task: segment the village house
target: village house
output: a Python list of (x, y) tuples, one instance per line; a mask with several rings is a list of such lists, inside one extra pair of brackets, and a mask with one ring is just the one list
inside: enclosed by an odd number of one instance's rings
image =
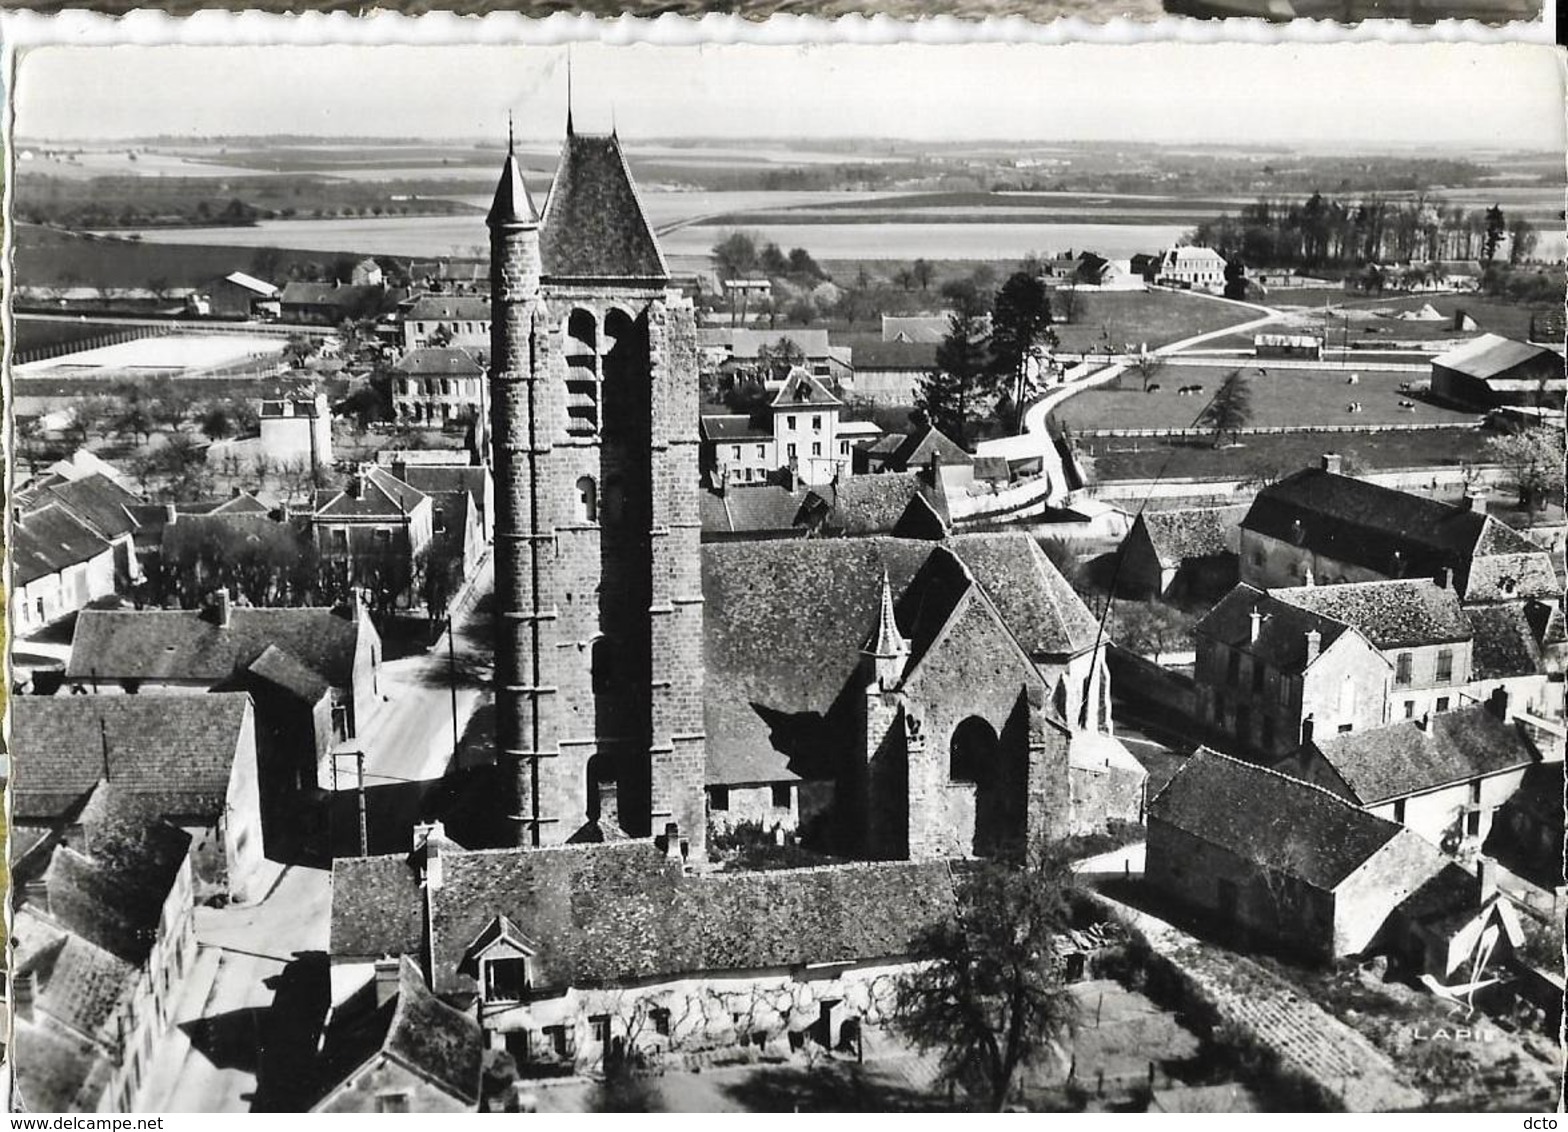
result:
[(490, 347), (491, 314), (489, 297), (454, 295), (428, 294), (417, 297), (402, 316), (403, 350), (410, 352), (427, 347), (453, 347), (470, 350), (487, 351)]
[(286, 322), (336, 326), (347, 320), (377, 317), (392, 298), (382, 285), (302, 282), (289, 282), (284, 287), (279, 298), (281, 319)]
[(350, 284), (357, 286), (380, 287), (384, 285), (384, 273), (379, 263), (373, 258), (367, 257), (355, 263), (351, 270), (350, 277)]
[(775, 331), (733, 327), (701, 327), (696, 331), (699, 354), (723, 377), (758, 375), (774, 389), (783, 379), (783, 375), (760, 374), (762, 353), (774, 349), (781, 340), (787, 340), (801, 351), (805, 370), (820, 381), (842, 382), (851, 376), (849, 350), (830, 345), (828, 330), (798, 327)]
[(1353, 583), (1334, 586), (1308, 586), (1270, 590), (1270, 598), (1352, 627), (1372, 643), (1393, 668), (1385, 718), (1410, 720), (1459, 708), (1471, 697), (1473, 628), (1453, 589), (1425, 578)]
[(1151, 511), (1140, 509), (1121, 545), (1117, 579), (1120, 591), (1132, 597), (1158, 596), (1178, 600), (1211, 598), (1226, 592), (1238, 579), (1239, 524), (1246, 507), (1219, 507)]
[[(492, 539), (495, 514), (494, 480), (488, 464), (470, 462), (467, 453), (441, 450), (421, 451), (393, 450), (377, 453), (377, 463), (389, 469), (395, 478), (432, 497), (438, 511), (445, 505), (442, 497), (459, 492), (467, 493), (470, 501), (470, 510), (477, 518), (483, 542), (488, 543)], [(433, 528), (442, 525), (433, 516)]]
[(27, 636), (85, 608), (91, 603), (116, 593), (115, 546), (75, 518), (62, 504), (51, 504), (13, 518), (9, 547), (12, 566), (10, 602), (12, 635)]
[(415, 489), (378, 465), (363, 465), (353, 474), (344, 488), (316, 491), (308, 518), (312, 537), (324, 561), (348, 568), (351, 577), (365, 581), (379, 580), (385, 570), (398, 576), (400, 597), (408, 598), (402, 591), (412, 581), (417, 563), (433, 538), (433, 504), (430, 496)]
[(1551, 759), (1527, 767), (1517, 790), (1502, 802), (1494, 812), (1490, 833), (1481, 850), (1516, 875), (1560, 898), (1564, 892), (1563, 852), (1565, 828), (1564, 794), (1565, 790), (1564, 763), (1560, 746)]
[[(850, 352), (851, 374), (844, 379), (843, 386), (857, 402), (879, 405), (908, 405), (914, 403), (924, 378), (936, 367), (936, 349), (940, 338), (928, 342), (923, 331), (912, 329), (896, 332), (903, 335), (890, 340), (877, 335), (853, 334), (841, 336), (841, 345)], [(943, 320), (942, 336), (946, 334), (946, 319)]]
[(1561, 592), (1548, 552), (1486, 513), (1484, 495), (1475, 491), (1459, 506), (1388, 488), (1343, 474), (1340, 456), (1324, 455), (1321, 467), (1305, 469), (1261, 489), (1241, 525), (1241, 581), (1262, 588), (1321, 585), (1403, 578), (1436, 578), (1446, 569), (1463, 603), (1557, 598)]
[(394, 410), (399, 421), (429, 427), (438, 427), (457, 422), (468, 422), (486, 411), (484, 352), (474, 353), (468, 349), (451, 346), (422, 346), (412, 350), (396, 364), (391, 382)]
[(61, 506), (78, 522), (112, 545), (117, 588), (125, 588), (141, 579), (141, 571), (136, 554), (135, 535), (139, 526), (134, 509), (145, 500), (108, 475), (96, 473), (69, 478), (50, 472), (15, 492), (14, 505), (24, 516), (29, 511), (53, 505)]
[(206, 317), (245, 320), (264, 318), (276, 319), (281, 315), (280, 292), (276, 286), (243, 272), (235, 271), (197, 291), (190, 300), (193, 313)]
[(333, 1002), (345, 1002), (375, 978), (378, 962), (406, 956), (418, 963), (434, 993), (480, 1023), (489, 1049), (509, 1052), (524, 1078), (563, 1070), (598, 1071), (641, 1054), (696, 1052), (746, 1045), (782, 1053), (808, 1045), (834, 1050), (853, 1043), (858, 1030), (890, 1016), (895, 978), (917, 961), (915, 940), (953, 914), (954, 876), (944, 863), (879, 862), (759, 873), (687, 873), (675, 848), (647, 839), (525, 850), (463, 851), (437, 825), (416, 831), (416, 852), (334, 862), (331, 940)]
[(1225, 282), (1226, 259), (1212, 248), (1181, 246), (1167, 249), (1156, 272), (1155, 282), (1160, 285), (1215, 291), (1223, 290)]
[(921, 470), (912, 472), (853, 477), (817, 487), (771, 485), (736, 491), (726, 489), (705, 493), (699, 498), (704, 542), (784, 538), (890, 535), (902, 538), (939, 539), (946, 536), (950, 525), (944, 480)]
[[(1311, 783), (1201, 748), (1182, 765), (1149, 805), (1145, 885), (1163, 896), (1212, 918), (1217, 927), (1325, 962), (1404, 945), (1393, 918), (1409, 899), (1450, 865), (1447, 857), (1417, 834)], [(1477, 906), (1474, 893), (1461, 893), (1447, 909), (1421, 908), (1421, 916)]]
[(296, 461), (311, 469), (327, 468), (333, 463), (330, 410), (325, 393), (312, 395), (262, 399), (259, 406), (260, 447), (276, 465)]
[(1378, 815), (1405, 826), (1447, 851), (1480, 847), (1489, 835), (1495, 809), (1518, 789), (1528, 768), (1540, 762), (1540, 754), (1519, 725), (1507, 718), (1507, 695), (1500, 695), (1486, 704), (1343, 735), (1314, 736), (1284, 769)]
[(1556, 350), (1487, 333), (1435, 357), (1432, 362), (1431, 389), (1433, 396), (1452, 403), (1486, 409), (1515, 405), (1562, 409), (1568, 381), (1564, 374), (1564, 356)]
[(1108, 687), (1094, 619), (1031, 538), (976, 534), (940, 543), (882, 538), (733, 543), (703, 547), (708, 808), (733, 823), (737, 786), (753, 791), (749, 817), (771, 828), (793, 818), (807, 844), (849, 855), (916, 859), (994, 854), (1038, 836), (1085, 833), (1140, 818), (1143, 769), (1109, 734)]
[(1395, 666), (1364, 633), (1345, 623), (1241, 582), (1195, 626), (1196, 652), (1194, 675), (1198, 721), (1248, 752), (1257, 752), (1266, 762), (1285, 757), (1315, 733), (1329, 734), (1369, 729), (1384, 723)]
[(710, 480), (732, 486), (770, 483), (782, 473), (810, 486), (828, 484), (852, 475), (851, 438), (838, 436), (843, 402), (801, 367), (794, 368), (767, 407), (755, 416), (740, 414), (709, 415), (701, 418), (702, 466)]
[[(339, 740), (358, 736), (369, 723), (380, 698), (375, 684), (381, 657), (381, 641), (366, 612), (356, 603), (346, 608), (253, 608), (234, 605), (221, 591), (210, 608), (198, 610), (85, 611), (78, 617), (65, 678), (73, 691), (107, 694), (173, 692), (193, 695), (238, 687), (249, 692), (251, 679), (273, 676), (295, 685), (300, 671), (310, 674), (311, 693), (324, 684), (330, 735)], [(263, 722), (258, 740), (263, 764), (270, 762), (266, 730), (275, 713), (257, 698), (257, 719)], [(318, 713), (319, 697), (306, 707), (307, 718)], [(308, 746), (297, 756), (309, 758)]]
[(902, 472), (931, 468), (934, 461), (944, 468), (972, 467), (976, 458), (935, 426), (927, 426), (905, 434), (888, 433), (860, 451), (857, 462), (864, 464), (864, 470), (873, 473)]
[(189, 834), (162, 822), (150, 801), (102, 781), (94, 789), (73, 825), (73, 836), (14, 873), (15, 907), (11, 920), (12, 1035), (7, 1057), (13, 1073), (12, 1111), (43, 1113), (122, 1113), (146, 1110), (149, 1066), (177, 1023), (175, 1004), (198, 952), (194, 926), (194, 891)]
[(480, 1097), (484, 1036), (476, 1019), (444, 1003), (431, 992), (416, 961), (405, 955), (377, 961), (373, 977), (352, 1000), (336, 1006), (322, 1038), (317, 1077), (328, 1086), (311, 1108), (313, 1112), (352, 1113), (447, 1113), (476, 1111)]
[(189, 833), (194, 879), (198, 898), (222, 892), (241, 902), (260, 896), (272, 878), (264, 853), (255, 716), (248, 694), (217, 693), (206, 696), (21, 696), (11, 699), (12, 743), (27, 752), (23, 772), (10, 781), (11, 823), (24, 839), (63, 837), (99, 781), (111, 782), (117, 791), (146, 801), (160, 819)]

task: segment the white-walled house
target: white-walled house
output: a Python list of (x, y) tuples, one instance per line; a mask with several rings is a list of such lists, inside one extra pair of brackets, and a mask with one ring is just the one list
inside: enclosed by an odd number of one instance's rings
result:
[(12, 635), (24, 637), (85, 608), (90, 603), (115, 593), (115, 546), (79, 521), (60, 504), (52, 504), (17, 516), (12, 525), (10, 551), (13, 564), (10, 601)]

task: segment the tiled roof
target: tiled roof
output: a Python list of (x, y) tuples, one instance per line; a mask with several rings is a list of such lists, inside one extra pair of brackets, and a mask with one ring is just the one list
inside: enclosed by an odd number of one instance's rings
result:
[(329, 950), (334, 957), (363, 958), (422, 954), (423, 944), (422, 898), (415, 869), (406, 855), (359, 858), (339, 858), (332, 865), (332, 902)]
[(25, 509), (44, 506), (51, 502), (60, 503), (102, 537), (112, 539), (134, 532), (139, 525), (129, 508), (145, 501), (103, 474), (92, 474), (75, 480), (56, 483), (47, 486), (19, 492), (15, 499)]
[(100, 1039), (113, 1040), (113, 1036), (103, 1032), (116, 1007), (129, 991), (137, 970), (134, 965), (80, 937), (67, 934), (46, 967), (35, 972), (36, 1007), (78, 1032)]
[[(1243, 583), (1233, 588), (1194, 628), (1198, 634), (1249, 654), (1282, 671), (1299, 671), (1305, 667), (1306, 653), (1305, 633), (1312, 629), (1321, 633), (1320, 648), (1324, 651), (1351, 628), (1346, 624), (1313, 611), (1277, 600), (1263, 591)], [(1251, 641), (1251, 613), (1256, 608), (1263, 616), (1257, 641)]]
[(1163, 823), (1256, 864), (1295, 877), (1320, 890), (1332, 891), (1375, 853), (1403, 832), (1400, 826), (1306, 782), (1199, 747), (1150, 803), (1151, 851), (1158, 846), (1158, 831), (1152, 823)]
[(1097, 636), (1098, 622), (1033, 538), (1006, 534), (959, 535), (946, 543), (990, 597), (1006, 625), (1032, 657), (1072, 655), (1092, 647)]
[(1486, 333), (1433, 359), (1433, 366), (1452, 370), (1480, 380), (1491, 380), (1543, 357), (1553, 359), (1560, 367), (1562, 357), (1551, 349), (1505, 338), (1494, 333)]
[(424, 294), (415, 299), (405, 316), (405, 321), (489, 321), (491, 316), (491, 303), (487, 297), (459, 296)]
[(318, 492), (314, 504), (314, 520), (362, 519), (401, 520), (428, 499), (426, 495), (379, 466), (371, 465), (364, 470), (362, 477), (348, 487), (334, 492)]
[(80, 563), (86, 562), (111, 550), (111, 544), (78, 520), (61, 504), (51, 503), (38, 510), (25, 514), (12, 524), (10, 549), (13, 566), (13, 585), (22, 586)]
[(17, 1106), (24, 1111), (39, 1113), (93, 1112), (112, 1072), (111, 1062), (97, 1046), (55, 1025), (17, 1023), (10, 1060), (14, 1067)]
[(842, 402), (808, 371), (801, 367), (795, 367), (790, 372), (771, 404), (774, 409), (784, 409), (801, 405), (826, 408), (842, 406)]
[(241, 692), (203, 695), (69, 696), (23, 696), (11, 700), (13, 743), (27, 754), (18, 764), (10, 784), (15, 814), (42, 819), (59, 817), (107, 775), (119, 791), (151, 797), (162, 812), (221, 815), (237, 750), (251, 724), (249, 697)]
[(1537, 762), (1535, 749), (1515, 725), (1501, 721), (1485, 706), (1435, 714), (1426, 722), (1402, 721), (1383, 727), (1328, 736), (1314, 741), (1314, 746), (1347, 787), (1349, 798), (1365, 806), (1479, 778)]
[(544, 207), (540, 247), (544, 274), (551, 279), (610, 279), (667, 280), (670, 273), (645, 215), (616, 135), (598, 136), (569, 133)]
[(1522, 601), (1468, 607), (1465, 612), (1473, 631), (1472, 654), (1472, 678), (1479, 681), (1499, 679), (1545, 672), (1545, 663), (1541, 648)]
[(358, 625), (346, 615), (326, 608), (265, 608), (233, 607), (228, 627), (219, 627), (212, 613), (197, 611), (83, 611), (78, 618), (66, 677), (74, 681), (134, 679), (196, 681), (212, 686), (230, 678), (253, 662), (269, 645), (276, 644), (340, 689), (351, 688), (358, 637)]
[(1328, 586), (1308, 586), (1270, 590), (1272, 598), (1357, 628), (1379, 649), (1404, 648), (1430, 644), (1458, 642), (1471, 639), (1472, 629), (1455, 591), (1439, 586), (1427, 578), (1390, 581), (1353, 583)]
[(714, 442), (755, 442), (761, 440), (771, 441), (773, 434), (771, 429), (760, 424), (754, 424), (751, 417), (745, 414), (714, 414), (702, 416), (699, 427), (704, 437)]
[(273, 298), (278, 295), (278, 289), (273, 285), (248, 274), (236, 271), (224, 276), (225, 281), (252, 292), (262, 297)]
[(78, 820), (84, 832), (81, 847), (61, 845), (54, 850), (44, 876), (50, 917), (66, 931), (79, 936), (129, 962), (141, 964), (148, 955), (161, 918), (163, 906), (188, 853), (191, 839), (187, 833), (163, 823), (157, 809), (143, 798), (108, 783), (98, 783)]
[(514, 152), (509, 147), (486, 220), (490, 227), (535, 225), (538, 221), (539, 215), (527, 188)]
[(1389, 576), (1432, 576), (1439, 567), (1461, 568), (1475, 554), (1488, 518), (1481, 513), (1319, 469), (1302, 470), (1261, 490), (1242, 524), (1245, 529), (1308, 548), (1329, 557), (1350, 562)]
[(316, 704), (330, 692), (330, 685), (320, 674), (277, 645), (268, 645), (258, 657), (247, 666), (247, 671), (259, 679), (291, 693), (308, 704)]
[(829, 357), (831, 349), (829, 331), (818, 328), (794, 328), (770, 331), (740, 327), (703, 327), (698, 330), (698, 348), (725, 349), (734, 360), (755, 360), (763, 347), (771, 348), (786, 339), (798, 347), (806, 358), (811, 359)]
[(1160, 561), (1168, 566), (1192, 559), (1218, 556), (1237, 552), (1238, 528), (1246, 507), (1231, 507), (1179, 509), (1141, 512), (1134, 522), (1143, 526)]
[(412, 488), (427, 495), (466, 491), (477, 506), (482, 508), (484, 504), (486, 468), (476, 465), (462, 465), (408, 464), (398, 466), (397, 476)]
[(930, 372), (936, 365), (936, 342), (924, 342), (884, 341), (874, 336), (854, 335), (843, 337), (842, 344), (850, 347), (852, 368), (857, 372), (869, 372), (875, 370)]
[(882, 316), (882, 338), (883, 342), (940, 343), (950, 331), (951, 314), (912, 316)]
[(888, 458), (887, 466), (894, 471), (917, 470), (925, 468), (930, 462), (933, 455), (938, 456), (942, 464), (948, 466), (963, 466), (973, 463), (973, 456), (964, 450), (955, 442), (934, 427), (928, 427), (925, 431), (908, 434)]
[(303, 282), (290, 282), (283, 288), (280, 301), (285, 306), (295, 305), (328, 307), (346, 311), (363, 309), (379, 304), (383, 291), (382, 287), (367, 285), (345, 285)]
[(443, 347), (425, 346), (412, 349), (398, 362), (395, 368), (402, 373), (415, 376), (478, 378), (485, 376), (485, 370), (468, 350), (458, 347)]
[(915, 937), (953, 914), (953, 881), (945, 863), (888, 862), (759, 873), (726, 873), (686, 876), (645, 840), (528, 851), (506, 850), (455, 854), (443, 860), (443, 882), (433, 895), (432, 953), (434, 990), (444, 994), (473, 990), (472, 978), (462, 969), (467, 948), (496, 917), (505, 915), (539, 945), (536, 982), (543, 987), (617, 984), (648, 977), (898, 958), (908, 954)]
[(1562, 595), (1563, 589), (1548, 553), (1541, 549), (1533, 547), (1526, 551), (1515, 553), (1495, 553), (1474, 559), (1465, 582), (1465, 600), (1469, 603), (1507, 601), (1522, 598), (1552, 598)]

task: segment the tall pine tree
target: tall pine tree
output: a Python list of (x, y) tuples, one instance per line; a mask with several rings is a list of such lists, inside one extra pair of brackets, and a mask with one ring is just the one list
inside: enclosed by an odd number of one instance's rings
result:
[(968, 448), (969, 423), (988, 412), (990, 397), (997, 383), (990, 367), (985, 301), (976, 287), (967, 282), (951, 285), (943, 290), (952, 307), (948, 333), (936, 351), (936, 367), (922, 381), (917, 403), (934, 426), (961, 445)]

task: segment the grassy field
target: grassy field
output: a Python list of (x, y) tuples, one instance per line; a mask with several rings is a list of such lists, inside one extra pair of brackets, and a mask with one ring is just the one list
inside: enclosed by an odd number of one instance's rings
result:
[[(1367, 297), (1336, 290), (1278, 291), (1262, 300), (1286, 314), (1279, 330), (1324, 335), (1325, 326), (1324, 303), (1328, 303), (1327, 340), (1332, 348), (1348, 345), (1351, 349), (1374, 351), (1397, 342), (1417, 346), (1489, 332), (1521, 340), (1529, 339), (1533, 321), (1548, 312), (1544, 304), (1518, 303), (1477, 294), (1391, 295)], [(1415, 311), (1428, 304), (1444, 316), (1442, 321), (1420, 322), (1391, 317), (1401, 311)], [(1251, 333), (1216, 339), (1214, 347), (1252, 348)], [(1476, 321), (1477, 332), (1455, 332), (1453, 318), (1461, 310)]]
[(1080, 452), (1092, 459), (1092, 478), (1097, 482), (1146, 479), (1156, 477), (1237, 478), (1280, 473), (1316, 464), (1323, 452), (1337, 452), (1368, 469), (1428, 466), (1456, 466), (1485, 460), (1484, 442), (1491, 435), (1475, 428), (1456, 428), (1415, 432), (1386, 432), (1351, 435), (1337, 433), (1305, 432), (1249, 437), (1240, 446), (1217, 449), (1204, 440), (1104, 438), (1078, 441)]
[(22, 223), (15, 228), (15, 278), (18, 286), (50, 286), (147, 287), (152, 280), (161, 280), (171, 287), (199, 287), (234, 271), (258, 272), (279, 280), (292, 265), (331, 261), (332, 253), (219, 245), (170, 244), (90, 238)]
[(1091, 351), (1108, 341), (1118, 351), (1130, 344), (1155, 348), (1254, 318), (1248, 309), (1193, 295), (1164, 291), (1142, 292), (1078, 292), (1072, 322), (1056, 324), (1055, 329), (1064, 351)]
[[(1251, 393), (1253, 427), (1311, 427), (1315, 425), (1365, 425), (1425, 423), (1471, 424), (1477, 416), (1416, 400), (1414, 410), (1398, 408), (1399, 401), (1411, 399), (1399, 390), (1400, 384), (1422, 379), (1420, 375), (1395, 372), (1360, 372), (1358, 385), (1347, 385), (1347, 369), (1270, 370), (1262, 377), (1254, 365), (1244, 367)], [(1206, 402), (1235, 366), (1180, 366), (1167, 366), (1157, 375), (1158, 392), (1143, 393), (1137, 377), (1125, 375), (1122, 388), (1092, 388), (1067, 400), (1054, 416), (1076, 430), (1099, 428), (1190, 428)], [(1179, 396), (1178, 386), (1203, 385), (1203, 395)], [(1362, 412), (1349, 413), (1346, 406), (1354, 400), (1363, 406)]]

